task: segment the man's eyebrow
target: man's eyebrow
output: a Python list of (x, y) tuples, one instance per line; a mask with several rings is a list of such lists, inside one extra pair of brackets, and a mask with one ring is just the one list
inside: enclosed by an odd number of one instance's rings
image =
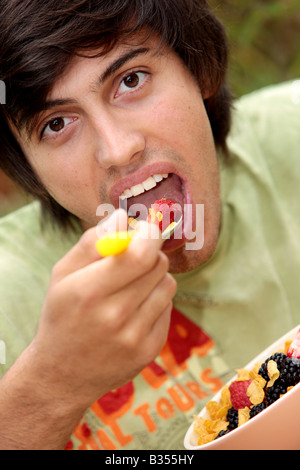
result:
[(135, 58), (140, 55), (146, 54), (148, 53), (150, 49), (148, 48), (142, 47), (144, 48), (140, 48), (132, 50), (126, 53), (113, 62), (112, 64), (108, 66), (108, 68), (104, 71), (99, 80), (99, 85), (104, 85), (102, 84), (106, 81), (115, 73), (125, 64), (129, 61)]
[[(125, 64), (139, 55), (143, 55), (149, 53), (150, 49), (145, 47), (142, 47), (137, 49), (132, 50), (124, 54), (107, 67), (107, 69), (105, 70), (97, 81), (96, 87), (91, 88), (95, 89), (102, 85), (115, 73)], [(53, 108), (66, 105), (73, 105), (77, 103), (76, 99), (69, 98), (64, 99), (57, 99), (45, 101), (40, 110), (33, 118), (26, 122), (25, 126), (29, 137), (30, 139), (31, 137), (38, 117), (41, 113), (52, 109)]]
[(29, 119), (24, 117), (20, 122), (19, 124), (19, 128), (22, 128), (24, 124), (29, 139), (31, 139), (32, 135), (33, 132), (38, 120), (38, 118), (43, 112), (53, 109), (51, 108), (67, 105), (72, 105), (76, 104), (76, 100), (72, 99), (58, 99), (54, 100), (49, 100), (45, 102), (37, 112), (32, 115)]
[(52, 100), (46, 101), (42, 108), (42, 111), (47, 111), (53, 108), (53, 107), (57, 107), (67, 105), (71, 105), (76, 103), (76, 100), (74, 99), (55, 99), (57, 100)]
[[(120, 68), (127, 62), (131, 60), (140, 55), (145, 54), (149, 52), (149, 48), (140, 48), (128, 52), (116, 60), (111, 64), (108, 67), (102, 74), (97, 82), (100, 86), (107, 80)], [(55, 107), (76, 104), (76, 100), (71, 98), (67, 99), (59, 99), (47, 101), (43, 104), (42, 111), (47, 111)]]

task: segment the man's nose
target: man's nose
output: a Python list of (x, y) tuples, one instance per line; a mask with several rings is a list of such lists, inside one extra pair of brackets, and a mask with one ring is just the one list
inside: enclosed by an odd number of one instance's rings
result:
[(99, 121), (96, 126), (97, 136), (96, 138), (97, 146), (95, 154), (98, 161), (102, 168), (107, 169), (114, 166), (126, 166), (133, 160), (143, 154), (145, 147), (145, 138), (142, 132), (139, 128), (138, 122), (125, 116), (119, 117), (111, 116), (107, 116)]

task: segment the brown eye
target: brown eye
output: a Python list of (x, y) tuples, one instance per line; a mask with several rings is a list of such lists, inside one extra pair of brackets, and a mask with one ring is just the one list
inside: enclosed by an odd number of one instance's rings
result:
[(58, 117), (48, 122), (48, 123), (45, 127), (41, 133), (41, 138), (50, 136), (54, 136), (55, 134), (59, 135), (63, 130), (78, 119), (74, 117), (66, 118), (68, 117)]
[(140, 81), (139, 77), (137, 73), (133, 73), (124, 79), (124, 84), (129, 88), (134, 88), (139, 85), (139, 81)]
[(132, 72), (123, 78), (120, 84), (116, 94), (115, 97), (119, 97), (127, 93), (132, 93), (138, 91), (143, 88), (143, 86), (147, 84), (148, 80), (148, 77), (151, 75), (147, 72), (138, 71), (136, 72)]
[(65, 127), (65, 123), (63, 118), (56, 118), (50, 123), (49, 124), (49, 129), (53, 132), (58, 132), (64, 128)]

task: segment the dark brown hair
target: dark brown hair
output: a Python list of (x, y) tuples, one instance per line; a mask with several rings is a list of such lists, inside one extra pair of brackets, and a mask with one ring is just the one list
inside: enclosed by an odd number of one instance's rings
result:
[(6, 105), (0, 106), (0, 167), (22, 187), (41, 201), (44, 214), (50, 215), (63, 226), (68, 226), (73, 217), (49, 195), (33, 171), (8, 126), (9, 119), (19, 128), (29, 123), (40, 112), (53, 85), (75, 55), (100, 48), (103, 54), (111, 50), (115, 45), (137, 33), (142, 31), (158, 35), (163, 43), (173, 48), (199, 82), (200, 89), (210, 91), (210, 96), (205, 102), (216, 145), (226, 149), (226, 139), (230, 126), (231, 97), (225, 82), (227, 66), (227, 43), (224, 29), (212, 12), (205, 0), (6, 0), (0, 0), (0, 79), (6, 83)]

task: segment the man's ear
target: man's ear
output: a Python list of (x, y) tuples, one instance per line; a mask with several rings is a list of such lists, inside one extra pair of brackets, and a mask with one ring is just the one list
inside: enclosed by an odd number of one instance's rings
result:
[(204, 81), (203, 82), (201, 86), (200, 84), (201, 93), (204, 101), (205, 101), (211, 98), (215, 95), (217, 91), (220, 87), (219, 83), (214, 83), (210, 80), (208, 79)]

